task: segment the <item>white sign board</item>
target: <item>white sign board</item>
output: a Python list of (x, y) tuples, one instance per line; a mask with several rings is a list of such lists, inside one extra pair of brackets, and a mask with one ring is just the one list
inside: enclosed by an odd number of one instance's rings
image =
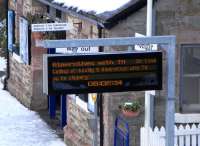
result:
[(31, 26), (32, 32), (38, 32), (53, 31), (64, 31), (73, 29), (73, 25), (70, 23), (44, 23), (40, 24), (32, 24)]
[(69, 47), (67, 48), (56, 48), (56, 53), (93, 53), (100, 52), (98, 50), (100, 49), (97, 47), (72, 47), (74, 48)]
[[(135, 50), (138, 51), (151, 51), (149, 50), (153, 51), (156, 51), (158, 49), (157, 44), (138, 44), (140, 45), (135, 45)], [(145, 35), (137, 33), (135, 33), (135, 37), (145, 37)]]

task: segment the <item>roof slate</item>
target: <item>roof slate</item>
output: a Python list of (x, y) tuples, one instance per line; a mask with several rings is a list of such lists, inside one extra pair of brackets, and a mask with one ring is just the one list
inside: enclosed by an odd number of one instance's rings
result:
[(60, 9), (62, 11), (67, 12), (73, 15), (75, 15), (81, 18), (88, 19), (95, 22), (97, 26), (98, 25), (99, 25), (108, 29), (112, 28), (113, 26), (117, 24), (117, 22), (126, 18), (133, 13), (137, 11), (146, 5), (147, 1), (148, 0), (132, 0), (115, 10), (113, 11), (108, 11), (98, 14), (95, 13), (95, 9), (94, 11), (86, 11), (80, 10), (76, 7), (69, 6), (64, 5), (64, 3), (58, 3), (52, 0), (37, 0), (39, 1), (46, 4), (50, 4), (50, 5)]

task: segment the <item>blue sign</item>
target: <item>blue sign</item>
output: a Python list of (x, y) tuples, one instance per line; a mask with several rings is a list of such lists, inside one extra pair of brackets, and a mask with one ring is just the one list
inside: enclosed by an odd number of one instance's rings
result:
[(28, 41), (28, 21), (25, 19), (21, 17), (19, 18), (20, 22), (19, 24), (20, 38), (19, 42), (20, 50), (20, 56), (23, 62), (27, 64), (29, 64), (29, 56)]
[(14, 35), (14, 11), (13, 10), (9, 10), (7, 16), (8, 14), (8, 50), (12, 52), (13, 50)]

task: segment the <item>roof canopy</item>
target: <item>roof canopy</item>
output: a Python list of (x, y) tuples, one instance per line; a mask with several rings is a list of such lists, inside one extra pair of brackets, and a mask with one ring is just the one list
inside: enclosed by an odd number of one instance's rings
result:
[(72, 15), (80, 17), (80, 19), (86, 19), (95, 24), (105, 28), (109, 29), (116, 25), (121, 20), (125, 19), (130, 15), (137, 11), (146, 5), (147, 1), (148, 0), (117, 0), (117, 2), (116, 2), (112, 0), (65, 0), (37, 0), (39, 1), (46, 4), (51, 6), (64, 12), (69, 13)]

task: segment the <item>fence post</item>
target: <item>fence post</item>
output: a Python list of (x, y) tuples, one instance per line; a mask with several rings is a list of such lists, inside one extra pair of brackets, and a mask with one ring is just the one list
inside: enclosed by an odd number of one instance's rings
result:
[(66, 119), (67, 121), (67, 114), (66, 101), (66, 97), (68, 96), (64, 95), (61, 95), (60, 99), (61, 97), (61, 125), (60, 123), (61, 127), (63, 127), (67, 124)]
[[(48, 95), (48, 106), (50, 118), (53, 119), (56, 117), (56, 96), (50, 95)], [(47, 53), (50, 54), (55, 54), (56, 50), (55, 48), (48, 48)]]
[(53, 119), (56, 117), (56, 97), (51, 95), (48, 96), (49, 112), (50, 118)]

